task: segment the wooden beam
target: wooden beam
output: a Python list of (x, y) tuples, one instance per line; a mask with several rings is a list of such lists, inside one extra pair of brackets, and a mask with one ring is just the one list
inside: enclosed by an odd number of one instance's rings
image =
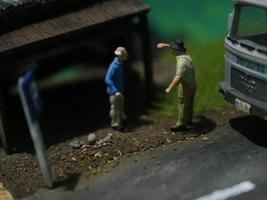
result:
[(148, 102), (152, 99), (153, 95), (153, 73), (152, 60), (151, 45), (151, 41), (149, 28), (148, 21), (146, 13), (145, 15), (141, 15), (140, 20), (140, 32), (142, 44), (143, 48), (142, 47), (142, 52), (144, 64), (145, 80), (146, 93), (147, 101)]
[(12, 151), (12, 146), (13, 142), (11, 140), (11, 133), (9, 127), (10, 123), (8, 115), (8, 98), (9, 96), (7, 90), (7, 86), (6, 88), (2, 81), (1, 80), (0, 97), (0, 135), (2, 146), (4, 150), (7, 154), (10, 154)]
[(1, 74), (7, 74), (12, 77), (16, 77), (27, 69), (27, 65), (52, 57), (89, 45), (93, 41), (94, 43), (109, 39), (118, 37), (127, 34), (131, 28), (131, 24), (127, 18), (123, 20), (117, 21), (113, 23), (109, 26), (103, 26), (89, 32), (85, 33), (79, 34), (72, 38), (66, 38), (44, 44), (41, 43), (36, 46), (33, 46), (30, 48), (19, 50), (21, 49), (17, 49), (17, 51), (5, 56), (3, 54), (0, 60), (1, 65), (0, 70)]

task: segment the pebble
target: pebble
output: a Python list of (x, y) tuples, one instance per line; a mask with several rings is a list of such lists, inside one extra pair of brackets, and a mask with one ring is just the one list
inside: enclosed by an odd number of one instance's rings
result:
[(108, 143), (111, 141), (112, 137), (112, 133), (109, 133), (107, 136), (102, 139), (98, 140), (96, 143), (96, 145), (101, 146), (107, 146), (107, 142)]
[(77, 149), (81, 148), (82, 146), (82, 144), (77, 141), (73, 141), (75, 142), (71, 142), (70, 145), (72, 148)]
[(211, 145), (215, 143), (213, 141), (209, 141), (208, 144)]
[(88, 141), (89, 145), (94, 145), (96, 142), (97, 141), (96, 136), (94, 133), (92, 133), (88, 135)]
[(97, 145), (102, 145), (104, 143), (103, 140), (104, 139), (101, 139), (97, 141), (96, 144)]
[(81, 148), (81, 149), (85, 149), (90, 147), (90, 145), (84, 144), (83, 144)]
[(201, 139), (204, 141), (208, 141), (210, 139), (206, 136), (205, 136)]
[(104, 138), (103, 139), (104, 144), (105, 143), (111, 141), (112, 137), (112, 133), (110, 133)]
[(140, 119), (145, 120), (149, 120), (149, 117), (146, 115), (142, 115), (140, 118)]
[(103, 143), (103, 147), (107, 146), (108, 145), (105, 141), (105, 143)]

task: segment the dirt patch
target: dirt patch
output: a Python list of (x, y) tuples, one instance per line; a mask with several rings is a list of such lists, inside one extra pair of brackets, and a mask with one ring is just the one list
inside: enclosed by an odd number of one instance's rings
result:
[[(132, 156), (135, 152), (146, 151), (151, 151), (160, 146), (166, 146), (175, 142), (180, 143), (193, 140), (197, 137), (202, 137), (203, 141), (209, 142), (206, 134), (216, 128), (216, 126), (222, 126), (228, 123), (229, 117), (240, 115), (237, 111), (229, 109), (223, 111), (209, 112), (204, 114), (205, 117), (199, 117), (195, 118), (195, 126), (197, 131), (180, 134), (175, 134), (168, 131), (168, 127), (174, 124), (174, 119), (147, 116), (143, 116), (136, 121), (130, 122), (128, 126), (131, 130), (129, 133), (124, 133), (116, 132), (109, 128), (100, 129), (94, 132), (98, 140), (111, 133), (113, 138), (104, 146), (98, 147), (91, 145), (85, 145), (81, 148), (74, 148), (70, 144), (75, 141), (83, 144), (87, 143), (88, 132), (83, 135), (49, 147), (48, 152), (49, 161), (53, 169), (55, 180), (55, 186), (69, 185), (68, 186), (74, 185), (81, 173), (85, 173), (89, 177), (102, 172), (104, 167), (108, 165), (115, 167), (119, 164), (122, 158), (126, 156)], [(42, 176), (35, 158), (31, 153), (19, 153), (7, 156), (0, 150), (0, 179), (15, 198), (19, 198), (30, 195), (40, 188), (45, 187), (43, 183)]]

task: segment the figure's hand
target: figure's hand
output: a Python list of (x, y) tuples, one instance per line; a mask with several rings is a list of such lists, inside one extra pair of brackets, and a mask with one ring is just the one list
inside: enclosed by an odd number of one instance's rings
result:
[(167, 93), (170, 93), (171, 89), (169, 87), (165, 89), (166, 94)]
[(121, 96), (123, 94), (119, 92), (117, 92), (116, 91), (115, 96)]
[(164, 43), (158, 43), (157, 46), (157, 48), (161, 48), (166, 47), (166, 44)]

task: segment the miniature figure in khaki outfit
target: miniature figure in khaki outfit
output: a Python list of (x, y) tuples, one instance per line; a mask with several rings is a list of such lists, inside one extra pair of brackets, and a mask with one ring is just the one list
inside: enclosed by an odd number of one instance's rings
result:
[(169, 86), (164, 92), (169, 93), (175, 86), (179, 85), (178, 90), (178, 100), (179, 98), (178, 107), (179, 111), (178, 116), (178, 120), (175, 126), (170, 128), (172, 132), (192, 130), (190, 126), (192, 124), (193, 110), (194, 99), (196, 91), (196, 86), (195, 69), (190, 56), (186, 54), (186, 49), (183, 44), (180, 40), (176, 40), (176, 42), (172, 44), (160, 43), (156, 47), (161, 48), (167, 47), (171, 49), (174, 55), (176, 55), (177, 64), (176, 69), (176, 74), (174, 78)]
[(127, 59), (128, 57), (126, 49), (123, 47), (118, 47), (114, 52), (116, 56), (111, 64), (110, 64), (105, 77), (105, 82), (107, 85), (107, 92), (110, 96), (110, 107), (111, 127), (114, 129), (118, 131), (123, 131), (125, 130), (122, 124), (123, 120), (126, 118), (124, 110), (124, 81), (123, 68), (123, 64)]

